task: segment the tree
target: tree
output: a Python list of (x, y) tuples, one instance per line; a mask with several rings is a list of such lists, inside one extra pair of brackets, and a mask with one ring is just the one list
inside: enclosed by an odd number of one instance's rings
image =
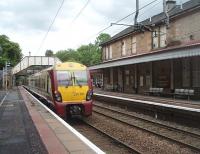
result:
[(78, 59), (78, 55), (76, 51), (72, 49), (68, 49), (66, 50), (61, 50), (56, 53), (55, 56), (59, 58), (62, 62), (69, 61), (74, 61), (79, 62)]
[(0, 58), (1, 56), (0, 61), (0, 69), (1, 69), (5, 66), (5, 62), (8, 61), (11, 63), (11, 66), (14, 66), (21, 60), (22, 56), (21, 50), (19, 44), (11, 41), (9, 39), (6, 35), (0, 35), (0, 45), (1, 47)]
[(96, 39), (95, 41), (95, 45), (100, 46), (100, 44), (101, 44), (109, 40), (111, 37), (109, 34), (105, 33), (101, 33)]
[(46, 49), (45, 56), (49, 57), (53, 57), (54, 55), (52, 50), (47, 50)]
[(109, 34), (103, 33), (96, 38), (96, 39), (94, 44), (90, 43), (88, 45), (84, 45), (80, 46), (77, 50), (70, 49), (58, 51), (55, 55), (57, 57), (62, 61), (70, 61), (79, 62), (87, 66), (89, 66), (97, 64), (101, 62), (101, 50), (99, 46), (102, 43), (110, 39), (111, 38)]

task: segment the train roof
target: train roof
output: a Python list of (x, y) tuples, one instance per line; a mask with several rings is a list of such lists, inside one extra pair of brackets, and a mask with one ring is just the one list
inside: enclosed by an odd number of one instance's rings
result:
[(79, 63), (73, 62), (66, 62), (58, 64), (53, 67), (54, 70), (59, 70), (57, 71), (61, 70), (59, 71), (66, 70), (70, 71), (77, 70), (86, 70), (87, 67), (84, 65)]
[(63, 62), (65, 63), (61, 63), (50, 67), (46, 69), (42, 70), (41, 71), (31, 75), (30, 77), (33, 76), (37, 76), (44, 72), (46, 72), (50, 70), (66, 71), (70, 71), (81, 70), (85, 70), (88, 68), (84, 65), (79, 63), (73, 62)]

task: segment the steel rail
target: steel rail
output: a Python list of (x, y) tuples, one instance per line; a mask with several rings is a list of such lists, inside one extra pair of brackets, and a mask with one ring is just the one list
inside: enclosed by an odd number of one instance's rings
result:
[(143, 153), (139, 151), (135, 148), (134, 148), (131, 146), (125, 143), (114, 137), (103, 131), (99, 129), (93, 125), (89, 123), (84, 120), (83, 121), (83, 122), (91, 127), (104, 135), (118, 143), (125, 147), (138, 154), (139, 154)]
[(155, 124), (158, 126), (171, 130), (173, 129), (173, 130), (181, 132), (179, 133), (184, 133), (192, 135), (190, 136), (198, 137), (200, 140), (200, 134), (193, 132), (181, 129), (171, 126), (167, 125), (168, 124), (163, 124), (157, 121), (150, 120), (150, 119), (143, 118), (132, 114), (123, 112), (121, 111), (117, 111), (119, 110), (109, 108), (101, 105), (94, 104), (92, 105), (103, 109), (104, 109), (120, 114), (127, 116), (143, 121), (150, 123)]
[(143, 128), (143, 127), (132, 124), (129, 123), (122, 120), (116, 118), (109, 115), (104, 114), (104, 113), (93, 110), (94, 113), (95, 111), (95, 113), (111, 119), (116, 121), (127, 125), (130, 126), (134, 127), (147, 132), (150, 133), (154, 134), (155, 135), (166, 139), (170, 141), (172, 141), (181, 145), (183, 145), (190, 148), (194, 150), (200, 151), (200, 148), (198, 147), (196, 147), (193, 145), (185, 143), (176, 139), (171, 138), (167, 136), (160, 134), (151, 130), (146, 129), (148, 128)]
[[(105, 132), (103, 132), (103, 131), (88, 123), (84, 120), (82, 120), (83, 122), (91, 127), (99, 132), (103, 134), (109, 138), (110, 138), (116, 142), (120, 144), (128, 149), (129, 149), (135, 153), (137, 154), (141, 154), (142, 153), (132, 147), (125, 143), (124, 143), (116, 138), (115, 138), (111, 136)], [(42, 103), (44, 102), (38, 99), (39, 98), (33, 97), (36, 99)], [(29, 90), (29, 91), (33, 92), (30, 90)], [(26, 90), (28, 91), (27, 88)]]

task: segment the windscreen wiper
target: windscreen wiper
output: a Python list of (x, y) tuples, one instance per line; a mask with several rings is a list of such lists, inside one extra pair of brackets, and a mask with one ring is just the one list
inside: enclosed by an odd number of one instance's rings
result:
[(77, 84), (81, 87), (82, 87), (82, 86), (76, 77), (74, 77)]
[(71, 82), (67, 82), (66, 86), (65, 86), (67, 89), (70, 84), (69, 83)]

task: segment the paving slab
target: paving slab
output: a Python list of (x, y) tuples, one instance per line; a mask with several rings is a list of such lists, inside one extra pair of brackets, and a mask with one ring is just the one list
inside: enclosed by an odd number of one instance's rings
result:
[[(34, 123), (35, 123), (36, 127), (45, 146), (49, 153), (60, 153), (58, 154), (67, 153), (78, 153), (82, 154), (103, 153), (101, 154), (105, 153), (99, 149), (93, 145), (93, 147), (95, 147), (96, 151), (87, 144), (76, 135), (67, 127), (66, 128), (66, 124), (57, 119), (55, 114), (50, 113), (51, 111), (48, 112), (49, 109), (48, 109), (39, 103), (31, 96), (29, 92), (27, 92), (23, 87), (19, 87), (20, 91), (23, 98)], [(58, 149), (61, 151), (53, 151), (51, 150), (56, 150), (54, 149)]]
[(3, 154), (14, 154), (18, 153), (23, 154), (36, 154), (34, 153), (43, 154), (48, 153), (43, 143), (33, 122), (25, 105), (24, 101), (21, 96), (18, 90), (15, 88), (16, 89), (9, 90), (7, 95), (3, 101), (1, 100), (2, 101), (0, 107), (0, 153)]

